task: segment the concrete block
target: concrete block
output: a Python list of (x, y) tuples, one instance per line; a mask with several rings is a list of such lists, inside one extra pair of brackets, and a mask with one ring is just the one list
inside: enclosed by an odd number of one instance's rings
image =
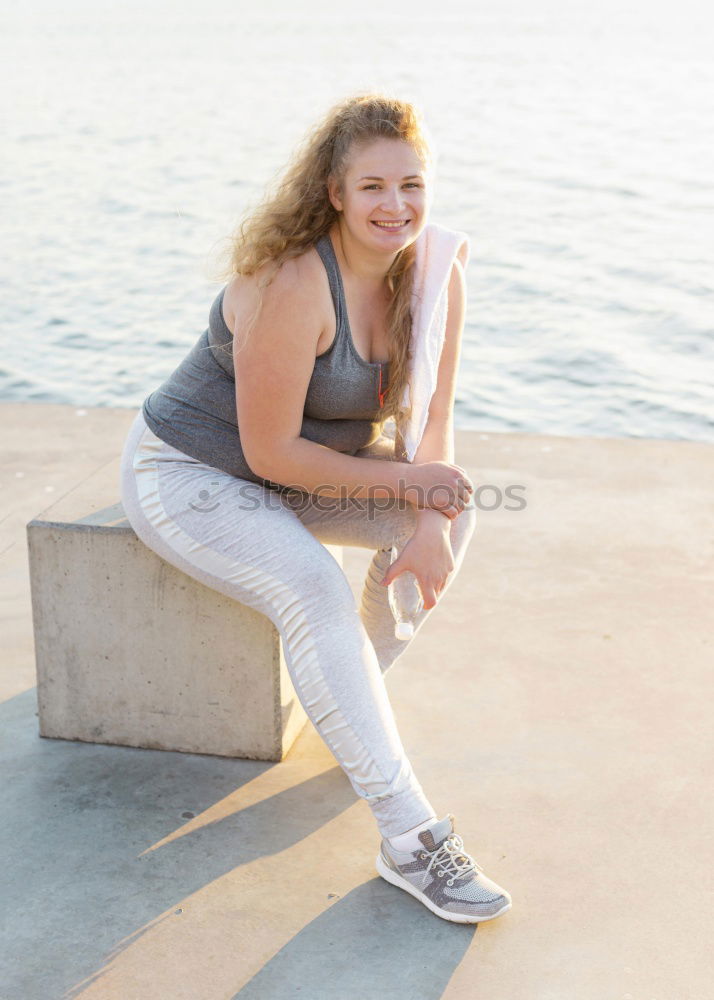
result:
[[(279, 761), (285, 756), (307, 719), (289, 678), (279, 633), (267, 617), (205, 586), (161, 559), (136, 536), (116, 498), (120, 458), (105, 465), (27, 525), (40, 736), (225, 756)], [(341, 566), (342, 547), (326, 546)]]

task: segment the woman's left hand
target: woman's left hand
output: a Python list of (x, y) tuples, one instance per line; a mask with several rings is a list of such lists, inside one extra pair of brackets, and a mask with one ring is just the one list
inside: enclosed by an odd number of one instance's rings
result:
[(428, 523), (417, 526), (412, 536), (404, 546), (398, 558), (390, 565), (381, 582), (386, 587), (395, 577), (408, 570), (414, 573), (420, 587), (426, 611), (433, 608), (446, 584), (448, 576), (454, 569), (454, 561), (449, 531)]

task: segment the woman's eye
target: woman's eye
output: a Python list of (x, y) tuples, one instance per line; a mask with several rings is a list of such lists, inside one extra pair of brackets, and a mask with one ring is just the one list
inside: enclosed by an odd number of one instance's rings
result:
[[(403, 186), (408, 187), (420, 188), (422, 186), (417, 182), (408, 182)], [(370, 190), (378, 188), (380, 186), (377, 184), (366, 185), (362, 190)]]

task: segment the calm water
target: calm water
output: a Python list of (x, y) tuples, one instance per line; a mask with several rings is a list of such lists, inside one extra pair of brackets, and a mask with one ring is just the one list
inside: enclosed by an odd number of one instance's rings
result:
[(172, 370), (206, 327), (210, 303), (221, 286), (210, 275), (216, 252), (245, 208), (255, 202), (312, 120), (335, 101), (355, 91), (384, 87), (421, 104), (439, 151), (439, 181), (431, 219), (468, 232), (472, 241), (468, 312), (457, 398), (456, 426), (483, 430), (714, 440), (714, 113), (713, 20), (703, 7), (644, 2), (587, 10), (569, 2), (458, 7), (440, 2), (438, 20), (404, 4), (400, 15), (384, 15), (389, 5), (237, 3), (123, 3), (103, 12), (101, 3), (44, 1), (1, 15), (0, 56), (3, 69), (2, 271), (0, 399), (134, 407)]

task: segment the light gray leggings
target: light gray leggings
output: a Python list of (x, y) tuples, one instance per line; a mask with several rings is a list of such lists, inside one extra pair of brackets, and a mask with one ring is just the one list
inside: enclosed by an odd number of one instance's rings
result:
[[(402, 546), (414, 531), (416, 518), (413, 506), (405, 500), (345, 499), (278, 493), (195, 460), (159, 439), (147, 426), (140, 410), (126, 438), (121, 463), (121, 493), (125, 514), (138, 537), (168, 563), (215, 590), (261, 612), (271, 620), (281, 636), (286, 664), (296, 693), (310, 720), (344, 771), (358, 796), (370, 806), (382, 836), (396, 836), (435, 814), (413, 772), (399, 735), (382, 676), (410, 643), (396, 639), (386, 588), (378, 584), (389, 566), (392, 541)], [(348, 579), (324, 544), (365, 547), (376, 550), (368, 570), (358, 610)], [(455, 566), (441, 595), (455, 578), (475, 526), (476, 510), (472, 496), (466, 509), (450, 524), (450, 536)], [(359, 454), (389, 459), (383, 439)], [(422, 610), (415, 632), (431, 612)]]

